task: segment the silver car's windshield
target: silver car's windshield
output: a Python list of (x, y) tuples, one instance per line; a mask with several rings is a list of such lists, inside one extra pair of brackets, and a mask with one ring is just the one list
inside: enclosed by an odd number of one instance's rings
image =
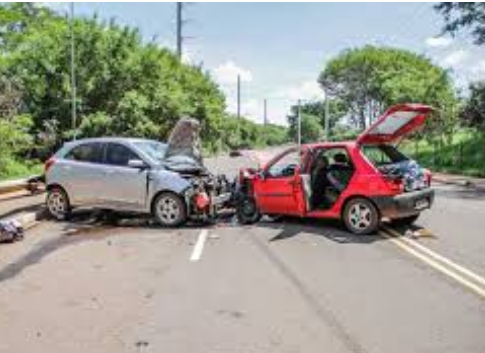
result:
[(168, 145), (155, 141), (137, 141), (133, 143), (133, 144), (144, 153), (151, 159), (157, 162), (161, 162), (164, 158), (166, 152), (167, 146)]

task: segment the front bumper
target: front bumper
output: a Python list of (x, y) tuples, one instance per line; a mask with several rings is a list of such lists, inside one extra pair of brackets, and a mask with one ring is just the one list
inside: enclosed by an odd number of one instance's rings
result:
[(426, 189), (409, 192), (393, 196), (376, 196), (371, 198), (377, 206), (380, 212), (382, 217), (393, 219), (395, 219), (415, 215), (426, 209), (429, 209), (432, 205), (434, 201), (434, 190), (430, 188)]

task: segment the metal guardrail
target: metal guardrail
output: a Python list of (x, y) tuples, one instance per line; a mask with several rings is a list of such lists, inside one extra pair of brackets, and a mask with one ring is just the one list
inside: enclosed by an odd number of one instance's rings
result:
[(44, 176), (40, 175), (36, 175), (24, 179), (2, 182), (0, 182), (0, 195), (14, 192), (19, 191), (26, 190), (32, 193), (39, 191), (43, 187), (44, 181)]

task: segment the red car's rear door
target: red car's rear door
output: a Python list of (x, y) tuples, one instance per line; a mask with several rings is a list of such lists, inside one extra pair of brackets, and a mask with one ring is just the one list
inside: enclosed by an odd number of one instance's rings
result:
[(394, 143), (418, 129), (424, 125), (427, 118), (433, 110), (431, 107), (420, 104), (399, 104), (390, 108), (373, 124), (358, 137), (357, 142), (359, 144), (371, 144)]

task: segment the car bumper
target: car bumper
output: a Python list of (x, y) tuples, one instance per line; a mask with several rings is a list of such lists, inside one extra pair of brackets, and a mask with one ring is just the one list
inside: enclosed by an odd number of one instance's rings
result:
[(395, 219), (415, 215), (426, 209), (429, 209), (432, 205), (434, 201), (434, 190), (430, 188), (429, 189), (419, 190), (406, 193), (394, 196), (381, 196), (373, 197), (372, 199), (377, 206), (380, 212), (382, 217), (386, 218)]

